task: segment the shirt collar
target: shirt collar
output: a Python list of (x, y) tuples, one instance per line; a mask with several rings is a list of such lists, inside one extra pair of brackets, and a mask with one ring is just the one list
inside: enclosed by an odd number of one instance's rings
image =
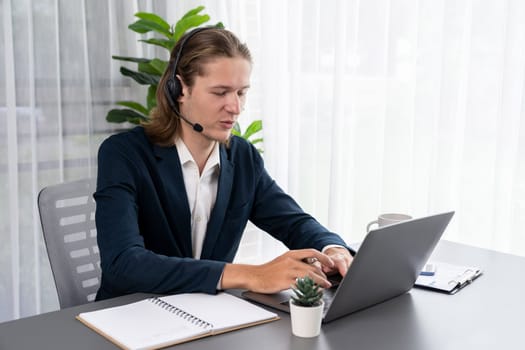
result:
[(179, 157), (181, 165), (183, 165), (190, 161), (194, 162), (193, 158), (187, 147), (181, 138), (177, 137), (175, 143)]
[(206, 170), (215, 166), (220, 167), (220, 161), (219, 142), (215, 142), (215, 145), (208, 159), (206, 164), (205, 169)]
[[(189, 150), (181, 138), (177, 136), (175, 143), (179, 157), (181, 165), (185, 165), (187, 162), (191, 162), (195, 163), (195, 162)], [(219, 142), (215, 142), (214, 147), (206, 163), (204, 170), (205, 171), (215, 166), (220, 167), (220, 161)]]

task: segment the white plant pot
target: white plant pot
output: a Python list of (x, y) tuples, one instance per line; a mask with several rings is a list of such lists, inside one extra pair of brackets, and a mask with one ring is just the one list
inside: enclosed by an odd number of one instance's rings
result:
[(295, 336), (308, 338), (318, 336), (320, 333), (323, 313), (324, 301), (322, 301), (320, 305), (311, 307), (307, 307), (295, 305), (291, 299), (290, 301), (290, 310), (291, 318), (292, 332)]

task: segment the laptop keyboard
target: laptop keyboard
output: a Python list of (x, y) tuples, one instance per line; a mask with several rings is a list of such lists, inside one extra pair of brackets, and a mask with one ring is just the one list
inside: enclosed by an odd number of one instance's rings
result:
[(333, 275), (327, 276), (328, 281), (332, 284), (331, 290), (332, 289), (337, 288), (342, 280), (342, 276), (338, 273)]
[(337, 289), (337, 287), (331, 287), (333, 288), (325, 289), (323, 293), (324, 309), (324, 313), (328, 309), (332, 302), (335, 295), (335, 293)]

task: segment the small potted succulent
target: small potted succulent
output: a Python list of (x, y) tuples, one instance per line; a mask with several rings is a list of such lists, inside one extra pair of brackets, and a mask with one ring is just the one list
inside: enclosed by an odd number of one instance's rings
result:
[(320, 334), (324, 303), (322, 298), (323, 294), (323, 290), (310, 277), (306, 276), (302, 278), (297, 278), (296, 283), (291, 288), (294, 293), (290, 300), (290, 310), (292, 326), (292, 333), (297, 336), (302, 337), (314, 337)]

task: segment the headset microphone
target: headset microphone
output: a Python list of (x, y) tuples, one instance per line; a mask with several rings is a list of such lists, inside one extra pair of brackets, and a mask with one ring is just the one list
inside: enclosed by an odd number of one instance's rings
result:
[(202, 133), (203, 129), (202, 125), (201, 125), (197, 123), (193, 124), (193, 130), (200, 133), (201, 131)]
[(194, 131), (199, 132), (199, 133), (203, 131), (203, 127), (201, 124), (197, 123), (193, 123), (191, 122), (179, 112), (176, 104), (174, 100), (170, 91), (170, 80), (168, 80), (164, 88), (165, 90), (165, 95), (169, 105), (173, 112), (181, 119), (187, 123), (192, 127)]
[(179, 117), (191, 126), (192, 126), (193, 130), (200, 133), (201, 132), (203, 131), (203, 126), (201, 124), (197, 123), (192, 123), (186, 118), (180, 114), (178, 114)]

